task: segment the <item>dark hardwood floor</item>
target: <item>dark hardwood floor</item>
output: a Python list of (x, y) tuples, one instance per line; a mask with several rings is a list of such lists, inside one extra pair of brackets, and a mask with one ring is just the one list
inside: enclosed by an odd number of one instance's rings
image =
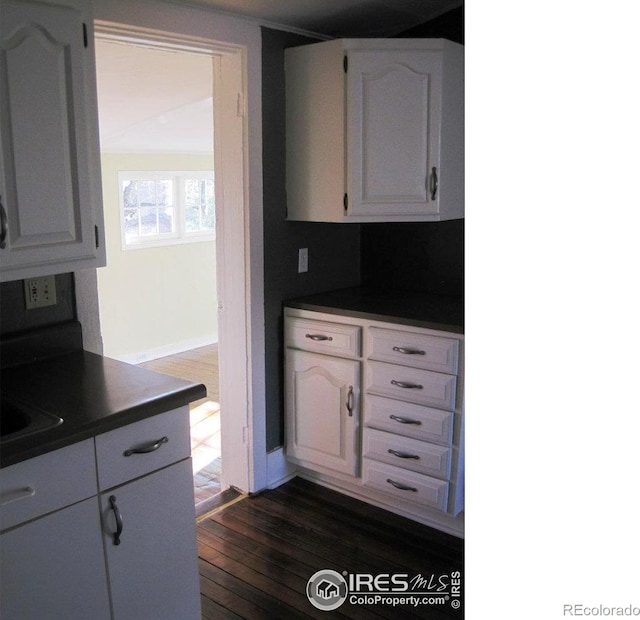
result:
[[(202, 608), (202, 617), (206, 619), (242, 618), (254, 620), (266, 618), (284, 620), (302, 618), (421, 618), (449, 620), (463, 617), (463, 606), (455, 607), (463, 599), (464, 583), (463, 556), (464, 542), (456, 538), (301, 479), (296, 478), (280, 487), (236, 502), (200, 521), (197, 526)], [(350, 603), (349, 597), (338, 609), (329, 612), (317, 609), (309, 602), (306, 593), (307, 582), (315, 572), (330, 568), (338, 573), (405, 574), (410, 579), (419, 574), (423, 580), (421, 590), (436, 596), (440, 582), (446, 584), (447, 602), (416, 607)], [(452, 574), (459, 570), (462, 578), (461, 598), (449, 597)]]

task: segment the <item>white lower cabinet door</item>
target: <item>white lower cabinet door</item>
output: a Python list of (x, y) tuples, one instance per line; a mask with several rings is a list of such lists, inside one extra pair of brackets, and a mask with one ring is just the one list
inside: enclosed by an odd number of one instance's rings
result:
[(0, 617), (4, 620), (38, 620), (58, 618), (68, 620), (107, 620), (111, 619), (100, 528), (99, 513), (96, 496), (43, 517), (4, 533), (0, 538)]
[(298, 463), (316, 465), (353, 476), (357, 475), (358, 459), (357, 432), (359, 421), (360, 362), (289, 349), (286, 358), (286, 448), (288, 457)]
[(103, 493), (100, 497), (103, 531), (112, 601), (114, 620), (199, 620), (201, 616), (193, 492), (192, 466), (190, 458)]

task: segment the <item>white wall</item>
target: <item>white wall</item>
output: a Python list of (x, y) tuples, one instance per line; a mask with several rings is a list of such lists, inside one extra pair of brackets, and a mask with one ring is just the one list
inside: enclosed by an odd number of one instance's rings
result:
[(123, 251), (121, 241), (118, 171), (169, 170), (212, 170), (213, 156), (178, 154), (122, 154), (102, 153), (102, 177), (107, 253), (107, 267), (98, 270), (99, 303), (104, 354), (109, 357), (135, 363), (218, 341), (216, 269), (216, 250), (214, 241), (145, 248)]

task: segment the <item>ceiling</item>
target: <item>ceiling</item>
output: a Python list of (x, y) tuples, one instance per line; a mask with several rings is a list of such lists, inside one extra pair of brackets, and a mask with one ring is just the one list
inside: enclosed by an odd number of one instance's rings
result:
[[(205, 56), (139, 47), (98, 39), (96, 48), (101, 149), (105, 152), (174, 152), (209, 153), (212, 149), (212, 62)], [(326, 38), (349, 37), (387, 37), (412, 28), (462, 5), (462, 0), (170, 0), (178, 4), (206, 6), (275, 27), (318, 34)]]
[(223, 11), (270, 24), (323, 35), (329, 38), (352, 37), (390, 37), (424, 23), (448, 11), (463, 5), (463, 0), (187, 0), (174, 2), (196, 5), (204, 5)]
[(211, 153), (213, 149), (213, 72), (211, 58), (204, 55), (170, 51), (124, 44), (97, 38), (96, 45), (97, 84), (101, 151), (122, 153), (147, 152)]

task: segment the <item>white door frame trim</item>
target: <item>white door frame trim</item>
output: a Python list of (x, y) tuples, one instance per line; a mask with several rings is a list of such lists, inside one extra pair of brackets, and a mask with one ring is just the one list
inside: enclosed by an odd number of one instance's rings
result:
[[(229, 152), (215, 162), (221, 176), (222, 204), (227, 206), (220, 211), (221, 229), (218, 234), (218, 271), (220, 354), (222, 360), (220, 378), (224, 478), (223, 483), (252, 493), (267, 487), (264, 376), (264, 298), (262, 241), (261, 85), (260, 28), (249, 28), (251, 36), (246, 44), (217, 39), (179, 34), (181, 24), (171, 23), (171, 30), (130, 25), (127, 19), (112, 20), (95, 21), (98, 36), (121, 37), (126, 40), (208, 54), (215, 58), (217, 86), (224, 85), (215, 92), (226, 93), (234, 99), (234, 118), (217, 119), (216, 139), (229, 146), (223, 132), (235, 131), (235, 143), (232, 147), (236, 168), (243, 170), (240, 176), (231, 174), (232, 166), (225, 166)], [(86, 318), (91, 333), (85, 333), (85, 342), (97, 349), (101, 343), (98, 320), (88, 320), (88, 309), (97, 308), (97, 288), (94, 275), (82, 273), (77, 279), (78, 313), (84, 328)], [(247, 24), (238, 24), (237, 30), (246, 38)], [(227, 33), (230, 29), (222, 23), (220, 32)], [(229, 92), (229, 81), (236, 90)], [(195, 18), (187, 15), (186, 22)]]

